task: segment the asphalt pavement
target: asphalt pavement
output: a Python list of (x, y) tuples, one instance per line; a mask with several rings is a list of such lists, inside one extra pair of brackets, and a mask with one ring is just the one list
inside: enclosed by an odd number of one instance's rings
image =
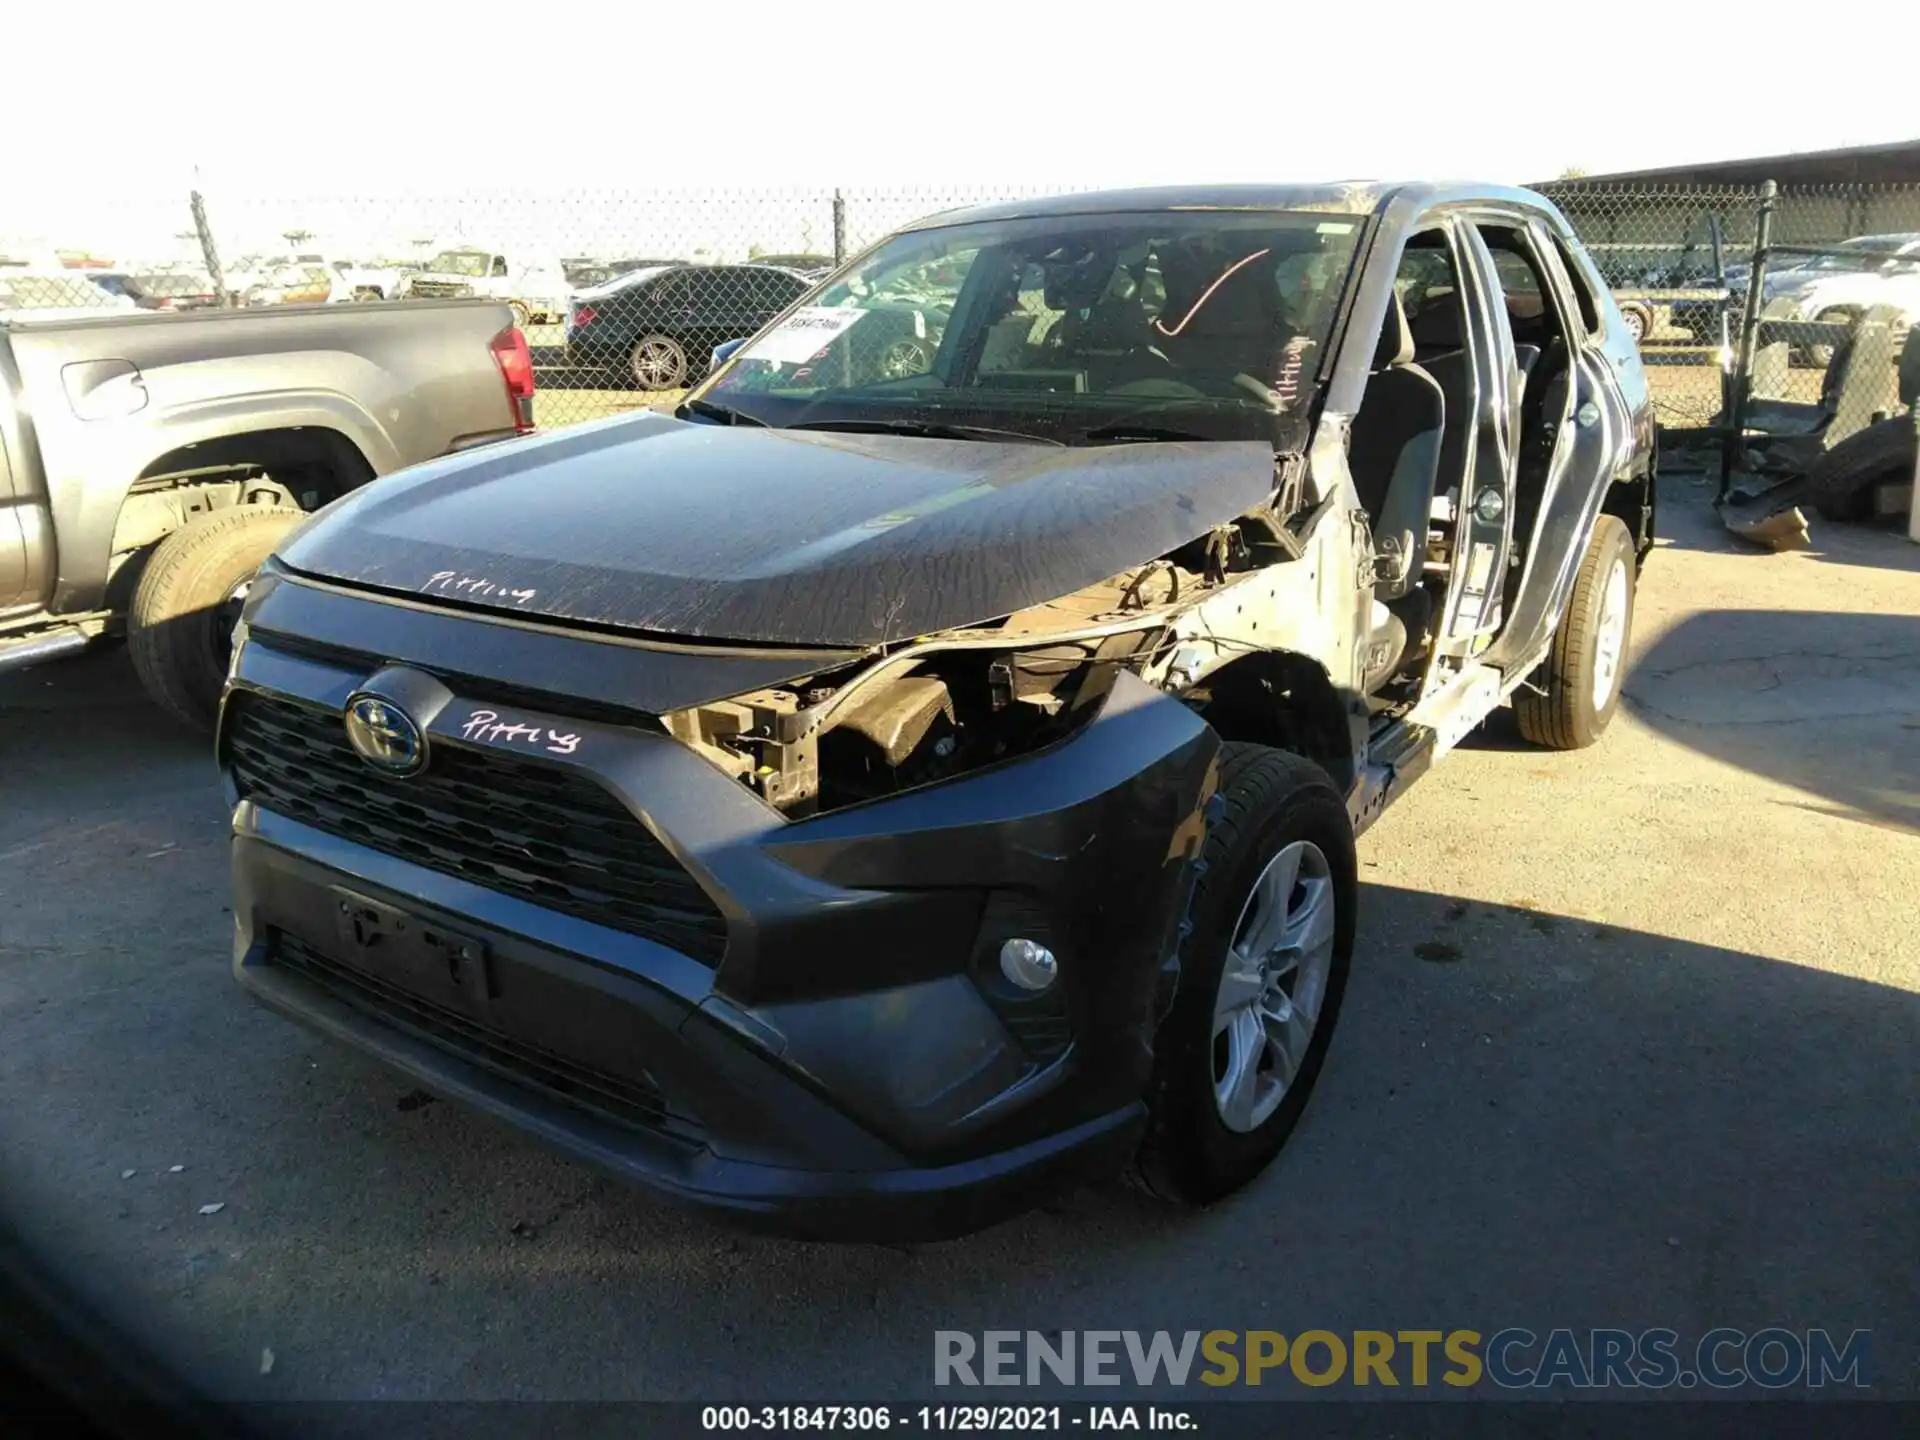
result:
[(205, 742), (177, 730), (141, 697), (122, 652), (0, 677), (0, 1152), (7, 1206), (41, 1256), (198, 1383), (228, 1398), (881, 1399), (931, 1395), (935, 1330), (1549, 1328), (1607, 1326), (1871, 1329), (1874, 1392), (1920, 1399), (1920, 1196), (1920, 548), (1893, 534), (1818, 525), (1813, 552), (1777, 556), (1741, 549), (1710, 522), (1701, 486), (1675, 483), (1640, 599), (1626, 709), (1601, 746), (1570, 755), (1526, 748), (1502, 718), (1445, 761), (1362, 840), (1364, 903), (1354, 979), (1326, 1075), (1283, 1158), (1250, 1190), (1204, 1213), (1177, 1213), (1117, 1184), (1084, 1191), (972, 1239), (907, 1248), (833, 1247), (735, 1235), (605, 1180), (254, 1007), (229, 979), (225, 814)]

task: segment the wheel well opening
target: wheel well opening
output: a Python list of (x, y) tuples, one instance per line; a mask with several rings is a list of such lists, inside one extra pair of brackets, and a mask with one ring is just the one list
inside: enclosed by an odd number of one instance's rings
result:
[(170, 476), (232, 468), (238, 470), (255, 466), (284, 487), (304, 510), (315, 510), (373, 478), (373, 467), (353, 441), (340, 432), (320, 427), (287, 427), (220, 437), (187, 445), (161, 455), (143, 469), (136, 485)]
[(1318, 763), (1344, 792), (1354, 778), (1352, 741), (1348, 723), (1348, 708), (1323, 666), (1306, 656), (1288, 652), (1266, 652), (1239, 658), (1206, 676), (1189, 696), (1200, 714), (1223, 740), (1255, 743), (1289, 751)]

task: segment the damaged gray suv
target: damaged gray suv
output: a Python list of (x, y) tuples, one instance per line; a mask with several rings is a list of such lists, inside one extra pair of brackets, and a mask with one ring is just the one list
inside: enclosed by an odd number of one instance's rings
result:
[(710, 1213), (799, 1235), (864, 1238), (952, 1235), (988, 1224), (1058, 1189), (1129, 1168), (1159, 1194), (1206, 1203), (1254, 1178), (1295, 1127), (1329, 1048), (1359, 924), (1353, 837), (1495, 709), (1509, 702), (1525, 737), (1561, 749), (1597, 740), (1617, 708), (1638, 568), (1652, 545), (1655, 459), (1647, 389), (1631, 335), (1563, 218), (1539, 195), (1494, 187), (1346, 185), (1089, 194), (942, 214), (883, 240), (731, 353), (676, 413), (628, 416), (413, 467), (334, 504), (286, 541), (246, 600), (218, 745), (233, 804), (237, 978), (261, 1001), (578, 1156)]

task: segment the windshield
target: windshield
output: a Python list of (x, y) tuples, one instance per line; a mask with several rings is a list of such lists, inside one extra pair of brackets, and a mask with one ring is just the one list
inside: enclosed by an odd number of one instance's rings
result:
[(473, 277), (481, 277), (487, 275), (489, 256), (486, 252), (468, 252), (448, 251), (437, 254), (427, 268), (431, 271)]
[(921, 422), (994, 428), (1074, 443), (1110, 438), (1266, 439), (1290, 450), (1299, 444), (1329, 333), (1352, 268), (1361, 221), (1322, 214), (1216, 211), (1036, 218), (963, 224), (894, 236), (744, 349), (699, 397), (767, 425), (905, 425)]

